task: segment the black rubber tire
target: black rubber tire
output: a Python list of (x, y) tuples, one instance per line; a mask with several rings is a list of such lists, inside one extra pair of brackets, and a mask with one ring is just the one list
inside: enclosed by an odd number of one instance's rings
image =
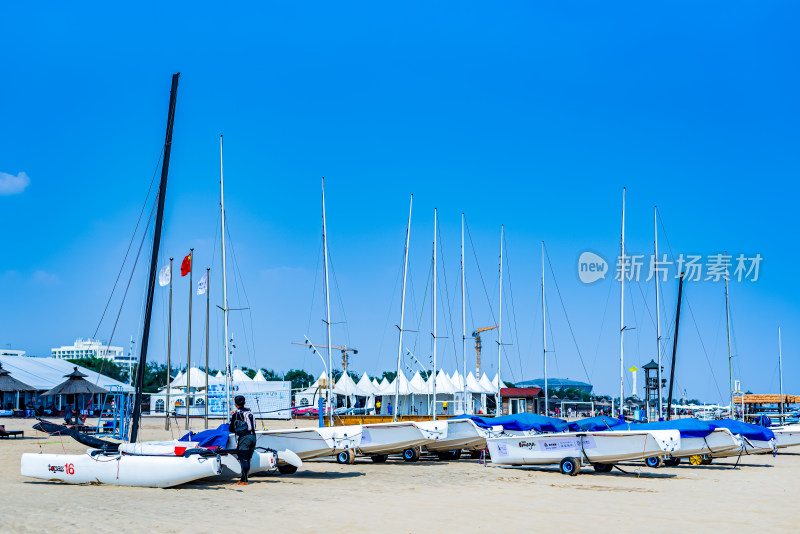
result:
[(283, 475), (288, 475), (293, 474), (297, 471), (298, 467), (290, 464), (280, 464), (282, 465), (278, 465), (278, 469), (279, 473)]
[(388, 455), (384, 454), (380, 454), (382, 455), (375, 455), (371, 456), (371, 460), (375, 463), (384, 463), (388, 460)]
[(483, 450), (472, 450), (474, 451), (470, 451), (470, 458), (473, 459), (480, 459), (483, 453)]
[(678, 466), (681, 462), (681, 458), (669, 458), (664, 460), (664, 465), (670, 467), (674, 467)]
[(645, 460), (647, 467), (652, 468), (659, 468), (663, 466), (664, 462), (663, 457), (658, 456), (656, 457), (650, 457)]
[(347, 450), (339, 452), (336, 456), (336, 459), (337, 463), (342, 464), (348, 464), (352, 463), (351, 458), (351, 451)]
[(598, 472), (603, 473), (607, 473), (613, 470), (613, 464), (594, 463), (596, 464), (593, 464), (593, 468)]
[(701, 465), (709, 465), (712, 463), (713, 459), (710, 457), (704, 457), (701, 462)]
[(576, 458), (572, 457), (567, 457), (562, 459), (559, 465), (561, 473), (567, 475), (571, 476), (575, 476), (579, 473), (580, 469), (580, 463)]
[(460, 459), (462, 455), (462, 451), (461, 449), (457, 449), (457, 450), (452, 451), (452, 460), (458, 460)]
[(403, 451), (403, 457), (404, 461), (409, 462), (414, 462), (418, 461), (420, 454), (419, 449), (413, 448), (408, 448)]
[(453, 451), (445, 451), (441, 452), (437, 452), (437, 458), (441, 461), (446, 461), (453, 460)]

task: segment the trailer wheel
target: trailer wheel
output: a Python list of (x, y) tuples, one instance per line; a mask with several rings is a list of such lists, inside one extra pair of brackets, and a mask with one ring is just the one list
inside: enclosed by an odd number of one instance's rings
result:
[(381, 454), (379, 455), (375, 455), (371, 456), (371, 460), (375, 463), (384, 463), (388, 460), (388, 455), (386, 454)]
[(339, 464), (354, 464), (355, 455), (352, 450), (345, 450), (340, 452), (336, 455), (336, 459)]
[(454, 460), (458, 460), (460, 459), (462, 455), (462, 451), (461, 449), (457, 449), (457, 450), (452, 451), (452, 459)]
[(703, 457), (701, 461), (701, 464), (704, 465), (708, 465), (712, 463), (712, 458), (710, 457)]
[(409, 462), (414, 462), (418, 461), (420, 454), (419, 449), (413, 448), (408, 448), (403, 451), (403, 457), (404, 461)]
[(593, 466), (595, 470), (596, 471), (602, 473), (607, 473), (613, 470), (613, 464), (594, 463)]
[(571, 476), (576, 476), (580, 470), (580, 466), (579, 462), (576, 458), (572, 457), (567, 457), (562, 459), (560, 463), (560, 469), (561, 473)]
[(671, 457), (664, 460), (664, 464), (669, 467), (674, 467), (679, 465), (682, 459), (678, 458)]
[(282, 465), (278, 465), (278, 470), (280, 474), (287, 475), (293, 474), (297, 471), (298, 467), (290, 464), (280, 464)]
[(448, 461), (454, 459), (453, 455), (453, 451), (444, 451), (442, 452), (438, 452), (437, 454), (437, 458), (441, 461)]
[(702, 456), (700, 455), (693, 455), (689, 457), (690, 464), (694, 466), (701, 465), (702, 461)]
[(473, 459), (480, 459), (483, 453), (483, 450), (472, 450), (474, 451), (470, 451), (470, 458)]
[(650, 457), (645, 460), (646, 465), (651, 468), (659, 468), (663, 466), (664, 462), (663, 458), (659, 456), (655, 456), (657, 457)]

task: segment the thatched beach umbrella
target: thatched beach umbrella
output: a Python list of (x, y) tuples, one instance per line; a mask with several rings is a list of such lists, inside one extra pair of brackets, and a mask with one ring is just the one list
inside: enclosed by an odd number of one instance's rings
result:
[[(91, 395), (100, 393), (105, 394), (109, 391), (90, 382), (83, 379), (88, 376), (80, 372), (74, 366), (74, 371), (64, 376), (68, 379), (50, 390), (42, 394), (42, 396), (69, 395), (74, 395), (87, 394)], [(76, 405), (76, 409), (73, 412), (76, 418), (78, 410)]]
[(20, 381), (10, 376), (10, 372), (2, 368), (2, 363), (0, 363), (0, 392), (36, 391), (36, 388)]

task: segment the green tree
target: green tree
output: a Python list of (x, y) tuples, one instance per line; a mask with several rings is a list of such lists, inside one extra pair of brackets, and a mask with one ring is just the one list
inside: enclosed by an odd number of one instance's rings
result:
[[(166, 364), (161, 364), (153, 362), (147, 362), (145, 369), (145, 374), (143, 384), (143, 391), (146, 393), (155, 393), (166, 385), (166, 379), (167, 369)], [(138, 372), (138, 362), (133, 370), (133, 376), (136, 377)], [(134, 387), (136, 385), (134, 379)]]
[(283, 375), (283, 380), (292, 382), (292, 389), (301, 389), (310, 386), (314, 381), (314, 376), (302, 370), (291, 369)]

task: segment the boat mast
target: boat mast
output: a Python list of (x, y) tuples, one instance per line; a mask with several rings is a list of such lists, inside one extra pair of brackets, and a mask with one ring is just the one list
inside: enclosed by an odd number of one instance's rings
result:
[(471, 408), (468, 412), (467, 405), (466, 366), (466, 331), (465, 308), (465, 273), (464, 266), (464, 229), (465, 217), (462, 211), (461, 240), (461, 282), (462, 304), (462, 352), (463, 374), (463, 401), (464, 403), (463, 408), (464, 414), (471, 413)]
[(438, 212), (436, 208), (434, 210), (434, 230), (433, 253), (433, 268), (432, 291), (432, 296), (433, 330), (432, 334), (433, 342), (433, 386), (432, 390), (433, 394), (433, 420), (436, 420), (437, 402), (436, 381), (437, 375), (437, 356), (436, 337), (437, 331), (436, 326), (437, 306), (436, 281), (437, 283), (436, 260), (437, 233), (438, 223)]
[(674, 383), (675, 370), (678, 340), (680, 319), (682, 300), (682, 291), (685, 272), (681, 272), (679, 281), (675, 323), (675, 329), (673, 339), (673, 345), (670, 376), (669, 383), (669, 389), (667, 407), (667, 420), (671, 420), (672, 414), (673, 387)]
[(207, 268), (206, 279), (206, 290), (205, 290), (207, 298), (206, 307), (206, 343), (205, 366), (205, 393), (206, 397), (204, 405), (204, 416), (205, 429), (208, 430), (208, 398), (209, 376), (209, 342), (210, 334), (209, 330), (210, 322), (210, 268)]
[(626, 188), (623, 188), (623, 199), (621, 241), (621, 252), (620, 263), (621, 267), (620, 286), (621, 290), (620, 323), (620, 381), (619, 416), (621, 420), (623, 418), (624, 392), (624, 332), (625, 328), (624, 321), (624, 295), (625, 263), (625, 248), (624, 244), (625, 236), (625, 198)]
[(544, 278), (545, 274), (544, 263), (544, 241), (542, 241), (542, 282), (541, 289), (542, 305), (543, 327), (543, 358), (544, 380), (545, 406), (545, 416), (549, 415), (548, 383), (547, 366), (546, 353), (547, 355), (546, 344), (546, 312), (545, 289), (545, 282)]
[(399, 407), (399, 377), (401, 364), (404, 315), (406, 289), (407, 269), (409, 249), (411, 216), (413, 205), (413, 195), (412, 193), (410, 203), (404, 253), (403, 278), (401, 302), (401, 310), (400, 323), (398, 327), (399, 333), (398, 347), (397, 368), (395, 380), (395, 404), (393, 412), (393, 420), (397, 422), (397, 414)]
[[(662, 354), (660, 340), (661, 336), (660, 329), (660, 303), (659, 280), (658, 281), (659, 272), (656, 268), (655, 273), (656, 309), (656, 322), (657, 344), (657, 361), (658, 365), (657, 374), (658, 402), (657, 416), (658, 414), (658, 420), (663, 420), (662, 401)], [(657, 207), (654, 207), (654, 261), (658, 267), (658, 256), (657, 223)], [(649, 415), (649, 406), (648, 408), (648, 417)]]
[[(330, 411), (329, 422), (329, 426), (334, 427), (332, 399), (333, 380), (332, 371), (331, 323), (330, 316), (329, 281), (328, 272), (328, 254), (326, 224), (325, 199), (324, 186), (324, 176), (322, 179), (322, 218), (323, 226), (324, 280), (324, 285), (326, 305), (326, 332), (328, 364), (328, 407)], [(343, 369), (343, 375), (347, 370)]]
[(732, 365), (731, 333), (730, 322), (730, 308), (729, 301), (727, 265), (726, 264), (725, 283), (726, 315), (727, 338), (729, 361), (729, 380), (730, 402), (730, 411), (732, 419), (736, 419), (736, 414), (733, 402), (733, 395), (734, 387)]
[(167, 367), (166, 405), (165, 406), (165, 430), (169, 430), (170, 393), (171, 383), (171, 337), (172, 315), (172, 270), (173, 258), (170, 258), (169, 269), (170, 274), (169, 289), (168, 333)]
[(220, 199), (221, 221), (221, 251), (222, 267), (223, 315), (224, 331), (225, 365), (226, 369), (225, 376), (225, 380), (226, 412), (232, 405), (232, 379), (230, 355), (229, 342), (229, 312), (227, 296), (226, 254), (225, 239), (225, 222), (223, 164), (223, 136), (220, 134)]
[(503, 286), (502, 282), (503, 266), (503, 251), (504, 229), (504, 225), (501, 224), (500, 254), (499, 275), (499, 310), (498, 333), (498, 374), (497, 372), (498, 382), (496, 397), (496, 415), (502, 415), (502, 412), (500, 402), (500, 389), (502, 385), (502, 379), (500, 378), (502, 346), (502, 302)]
[(190, 248), (189, 262), (190, 266), (189, 277), (190, 275), (189, 290), (188, 333), (187, 371), (186, 378), (187, 378), (186, 395), (186, 412), (185, 429), (190, 430), (190, 418), (191, 372), (191, 352), (192, 340), (191, 336), (192, 318), (192, 299), (194, 290), (193, 285), (193, 265), (194, 261), (193, 254), (193, 248)]
[(780, 326), (778, 330), (779, 346), (779, 385), (780, 401), (779, 405), (780, 419), (780, 423), (783, 424), (784, 422), (784, 406), (785, 406), (783, 394), (782, 366), (782, 356), (781, 335), (781, 331)]
[(180, 73), (172, 75), (172, 83), (171, 88), (161, 176), (158, 194), (158, 204), (155, 225), (146, 300), (145, 312), (140, 355), (137, 372), (130, 442), (136, 442), (138, 437), (139, 421), (141, 414), (141, 406), (147, 356), (157, 265), (162, 229), (164, 208), (167, 184), (169, 161), (171, 150), (172, 136), (178, 84)]

